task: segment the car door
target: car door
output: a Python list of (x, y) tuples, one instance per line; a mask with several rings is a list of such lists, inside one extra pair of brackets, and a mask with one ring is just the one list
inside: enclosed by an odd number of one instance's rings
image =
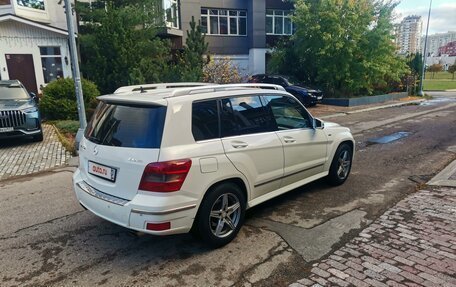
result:
[(251, 199), (255, 198), (279, 188), (281, 179), (283, 175), (284, 158), (283, 153), (283, 149), (281, 141), (276, 133), (277, 127), (271, 113), (266, 111), (258, 95), (250, 95), (248, 96), (239, 96), (227, 98), (220, 101), (220, 116), (222, 139), (223, 145), (226, 155), (236, 168), (248, 179), (251, 191)]
[(290, 96), (282, 95), (271, 95), (262, 97), (265, 107), (271, 111), (274, 116), (278, 129), (276, 133), (283, 145), (284, 153), (284, 174), (281, 185), (283, 187), (316, 175), (323, 172), (326, 159), (327, 147), (328, 141), (325, 132), (321, 129), (313, 129), (313, 119), (303, 106), (297, 100)]

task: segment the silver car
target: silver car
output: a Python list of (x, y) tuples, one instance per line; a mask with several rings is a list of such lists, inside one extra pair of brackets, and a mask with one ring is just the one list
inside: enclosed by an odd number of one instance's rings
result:
[(0, 81), (0, 140), (3, 141), (7, 138), (26, 137), (30, 137), (35, 141), (43, 141), (43, 134), (41, 126), (41, 120), (38, 105), (38, 99), (35, 94), (31, 93), (29, 94), (23, 85), (17, 80), (8, 80), (4, 81)]

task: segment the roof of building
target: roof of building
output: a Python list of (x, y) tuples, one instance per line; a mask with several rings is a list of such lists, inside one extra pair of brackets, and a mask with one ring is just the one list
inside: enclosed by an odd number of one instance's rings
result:
[(64, 35), (68, 35), (68, 31), (60, 28), (49, 25), (44, 24), (37, 21), (32, 20), (19, 16), (9, 13), (8, 14), (4, 14), (0, 15), (0, 22), (10, 21), (14, 21), (18, 22), (35, 27), (53, 32)]

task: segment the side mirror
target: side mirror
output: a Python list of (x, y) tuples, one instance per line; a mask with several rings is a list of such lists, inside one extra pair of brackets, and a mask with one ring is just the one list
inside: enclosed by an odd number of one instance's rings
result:
[(324, 129), (324, 122), (319, 119), (315, 118), (313, 120), (313, 128), (316, 129)]
[(39, 99), (35, 93), (31, 92), (29, 94), (32, 99), (37, 103), (39, 102)]

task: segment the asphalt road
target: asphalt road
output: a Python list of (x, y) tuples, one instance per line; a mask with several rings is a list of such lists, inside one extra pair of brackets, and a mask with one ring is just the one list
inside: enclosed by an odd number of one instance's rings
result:
[[(328, 119), (350, 127), (355, 135), (357, 151), (351, 175), (347, 182), (339, 187), (329, 187), (322, 181), (309, 184), (248, 211), (246, 223), (235, 241), (221, 249), (211, 250), (189, 235), (158, 237), (133, 234), (127, 230), (98, 218), (79, 206), (71, 189), (71, 167), (13, 180), (0, 181), (0, 286), (79, 285), (123, 286), (130, 285), (172, 286), (283, 286), (303, 277), (313, 264), (351, 238), (387, 209), (422, 185), (456, 157), (456, 93), (438, 94), (443, 97), (421, 104), (352, 114)], [(374, 140), (400, 132), (406, 136), (390, 143), (378, 144)]]

